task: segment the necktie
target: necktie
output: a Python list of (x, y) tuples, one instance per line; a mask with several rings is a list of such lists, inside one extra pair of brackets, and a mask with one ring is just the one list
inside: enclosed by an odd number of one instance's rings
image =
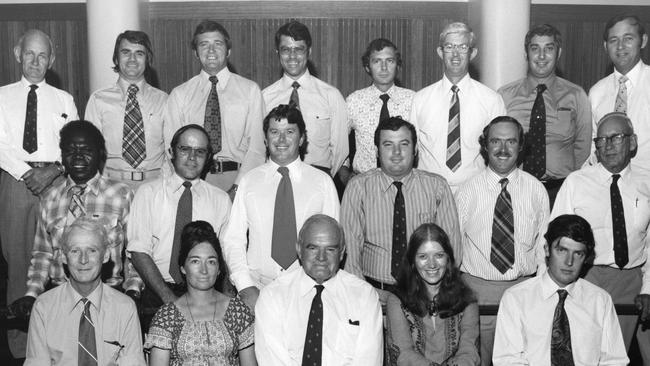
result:
[(221, 123), (220, 106), (216, 87), (218, 80), (216, 76), (210, 76), (209, 80), (211, 83), (211, 90), (206, 105), (204, 120), (204, 127), (208, 133), (213, 153), (221, 152), (221, 141), (222, 137), (221, 130)]
[(178, 263), (178, 258), (180, 250), (180, 238), (184, 226), (192, 221), (192, 194), (191, 189), (192, 183), (188, 181), (183, 182), (184, 190), (180, 197), (177, 208), (173, 244), (169, 268), (170, 274), (176, 284), (184, 283), (181, 275)]
[(394, 202), (393, 227), (392, 247), (391, 266), (391, 274), (396, 279), (398, 275), (403, 255), (406, 251), (407, 242), (406, 227), (406, 217), (404, 197), (402, 191), (402, 182), (395, 181), (393, 183), (397, 189), (397, 193)]
[(136, 85), (132, 84), (126, 89), (128, 94), (124, 120), (123, 133), (122, 155), (126, 162), (135, 169), (146, 157), (146, 150), (144, 129), (144, 125), (140, 108), (136, 96), (139, 89)]
[(610, 186), (610, 196), (611, 204), (612, 222), (613, 238), (615, 257), (615, 262), (619, 268), (623, 268), (628, 262), (628, 248), (626, 228), (623, 205), (621, 195), (617, 183), (620, 177), (620, 174), (612, 174), (612, 182)]
[(76, 218), (85, 215), (85, 207), (83, 199), (83, 195), (85, 191), (86, 185), (76, 185), (70, 188), (70, 192), (72, 196), (69, 206), (69, 210), (72, 215)]
[(37, 150), (37, 97), (36, 90), (39, 86), (35, 85), (30, 85), (30, 90), (27, 97), (26, 111), (23, 138), (23, 149), (31, 154)]
[(80, 299), (84, 304), (84, 308), (80, 319), (78, 339), (78, 365), (89, 366), (95, 366), (98, 364), (97, 360), (97, 356), (94, 324), (91, 318), (90, 310), (91, 302), (86, 298)]
[(322, 337), (323, 315), (323, 305), (321, 297), (321, 294), (324, 288), (324, 285), (315, 285), (316, 290), (316, 294), (313, 299), (308, 320), (305, 342), (303, 350), (302, 366), (320, 366), (322, 362)]
[(629, 79), (624, 75), (618, 79), (619, 89), (616, 98), (614, 111), (619, 112), (626, 113), (627, 107), (627, 90), (626, 83)]
[(289, 104), (297, 108), (298, 109), (300, 109), (299, 100), (298, 89), (301, 85), (296, 81), (295, 80), (292, 84), (293, 89), (290, 97)]
[(529, 132), (526, 141), (530, 147), (530, 152), (526, 157), (524, 164), (524, 170), (539, 179), (544, 176), (546, 168), (546, 114), (543, 93), (546, 89), (546, 84), (540, 84), (536, 86), (537, 94), (531, 111)]
[(506, 188), (508, 183), (508, 179), (504, 178), (499, 181), (502, 188), (496, 202), (495, 206), (492, 230), (490, 262), (503, 274), (514, 264), (514, 222), (512, 204), (510, 195)]
[(460, 105), (458, 95), (459, 88), (454, 84), (451, 89), (453, 93), (450, 103), (447, 141), (446, 164), (454, 173), (461, 165), (460, 132)]
[(390, 118), (387, 103), (390, 98), (388, 94), (384, 93), (379, 96), (379, 98), (383, 101), (380, 113), (379, 122), (386, 119)]
[(296, 223), (294, 199), (291, 180), (289, 175), (289, 171), (287, 167), (279, 167), (278, 170), (282, 177), (278, 186), (275, 200), (272, 239), (272, 258), (280, 265), (286, 269), (295, 261), (296, 257), (295, 245), (297, 237), (296, 230)]
[(559, 300), (555, 310), (552, 327), (551, 346), (551, 366), (573, 366), (574, 364), (572, 353), (570, 330), (570, 325), (564, 306), (565, 300), (568, 294), (566, 290), (560, 289), (557, 291), (559, 298)]

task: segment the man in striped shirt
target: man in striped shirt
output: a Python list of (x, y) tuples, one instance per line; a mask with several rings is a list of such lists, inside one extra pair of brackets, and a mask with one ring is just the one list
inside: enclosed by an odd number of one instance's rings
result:
[[(406, 242), (414, 230), (423, 223), (435, 223), (446, 231), (454, 248), (455, 256), (460, 259), (460, 241), (458, 220), (456, 206), (449, 186), (444, 178), (436, 174), (414, 169), (417, 158), (417, 138), (414, 126), (399, 117), (391, 117), (380, 122), (375, 132), (374, 142), (378, 149), (379, 167), (356, 176), (348, 183), (341, 206), (341, 222), (344, 229), (348, 252), (345, 269), (370, 283), (377, 289), (381, 303), (385, 305), (386, 297), (395, 284), (395, 275), (405, 250)], [(401, 225), (397, 222), (400, 215), (406, 221)], [(396, 246), (403, 246), (403, 252)]]
[[(519, 159), (523, 158), (524, 132), (521, 124), (513, 117), (501, 116), (493, 119), (484, 129), (479, 141), (487, 167), (477, 175), (465, 182), (456, 193), (462, 242), (462, 258), (460, 269), (467, 284), (475, 291), (479, 304), (498, 304), (505, 290), (535, 274), (539, 265), (544, 263), (543, 235), (547, 227), (549, 212), (548, 195), (543, 185), (533, 176), (518, 168)], [(480, 316), (481, 364), (490, 366), (496, 321), (496, 316)]]

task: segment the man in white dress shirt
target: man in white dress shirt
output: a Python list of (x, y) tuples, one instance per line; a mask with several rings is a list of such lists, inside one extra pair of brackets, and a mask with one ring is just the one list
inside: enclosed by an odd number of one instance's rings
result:
[(299, 234), (295, 249), (302, 266), (296, 266), (282, 275), (262, 290), (256, 306), (255, 336), (256, 342), (255, 352), (260, 365), (301, 365), (337, 366), (344, 365), (367, 366), (381, 366), (383, 357), (382, 328), (382, 316), (377, 294), (372, 286), (355, 276), (338, 268), (345, 252), (345, 246), (343, 229), (334, 218), (319, 213), (307, 219)]
[(239, 292), (243, 300), (253, 308), (260, 289), (271, 282), (282, 272), (292, 266), (298, 266), (293, 246), (296, 241), (296, 233), (308, 217), (318, 213), (322, 213), (338, 219), (340, 206), (336, 190), (332, 180), (326, 173), (302, 161), (307, 142), (306, 127), (300, 111), (295, 106), (283, 104), (273, 109), (264, 120), (263, 127), (269, 158), (267, 163), (252, 170), (244, 176), (240, 182), (239, 191), (235, 198), (228, 226), (222, 239), (224, 257), (230, 271), (231, 280)]
[(417, 127), (420, 157), (420, 169), (439, 174), (446, 178), (454, 193), (462, 183), (482, 170), (484, 166), (480, 153), (478, 139), (484, 126), (494, 118), (507, 113), (502, 98), (494, 91), (469, 76), (468, 72), (470, 61), (476, 57), (478, 51), (475, 46), (474, 33), (465, 23), (451, 23), (441, 31), (437, 53), (443, 63), (444, 76), (441, 80), (417, 92), (414, 97), (409, 121)]
[(562, 215), (552, 221), (545, 236), (546, 242), (544, 246), (548, 270), (542, 274), (510, 288), (504, 294), (499, 308), (493, 356), (494, 366), (528, 365), (533, 366), (541, 365), (564, 366), (570, 365), (583, 366), (614, 365), (625, 366), (628, 362), (620, 329), (611, 297), (606, 291), (580, 278), (594, 259), (594, 238), (589, 223), (578, 215)]

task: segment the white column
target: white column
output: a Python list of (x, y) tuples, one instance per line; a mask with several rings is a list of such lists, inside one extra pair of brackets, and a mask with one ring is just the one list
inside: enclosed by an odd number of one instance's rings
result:
[(116, 36), (126, 30), (141, 30), (140, 6), (142, 1), (137, 0), (87, 0), (86, 6), (87, 12), (89, 85), (91, 93), (100, 88), (115, 82), (117, 75), (112, 69), (113, 65), (112, 58)]
[(507, 83), (526, 76), (527, 66), (524, 49), (524, 38), (530, 26), (530, 0), (469, 0), (469, 15), (470, 23), (478, 37), (478, 55), (476, 64), (479, 68), (481, 82), (495, 90)]

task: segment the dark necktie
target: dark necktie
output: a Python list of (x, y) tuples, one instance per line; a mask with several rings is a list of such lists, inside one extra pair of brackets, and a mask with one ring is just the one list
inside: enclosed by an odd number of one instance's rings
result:
[(390, 118), (388, 107), (387, 103), (390, 98), (389, 94), (384, 93), (379, 96), (379, 97), (382, 101), (382, 105), (380, 113), (379, 122), (386, 119)]
[(322, 363), (322, 339), (323, 317), (323, 305), (321, 297), (321, 294), (324, 288), (324, 285), (315, 285), (316, 290), (316, 294), (313, 299), (308, 320), (306, 334), (305, 342), (303, 350), (302, 366), (320, 366)]
[(295, 248), (297, 236), (296, 231), (295, 207), (291, 180), (289, 175), (289, 171), (287, 167), (279, 167), (277, 170), (282, 176), (277, 189), (275, 201), (272, 237), (272, 258), (285, 269), (289, 267), (296, 259), (296, 253)]
[(97, 359), (97, 355), (94, 324), (91, 317), (90, 310), (91, 302), (86, 298), (81, 299), (84, 305), (84, 308), (80, 319), (78, 339), (78, 365), (89, 366), (95, 366), (98, 364)]
[(83, 199), (83, 195), (85, 191), (86, 185), (76, 185), (70, 188), (70, 192), (72, 196), (69, 206), (69, 210), (73, 217), (77, 218), (81, 216), (85, 215), (85, 207)]
[(618, 79), (619, 89), (616, 98), (615, 103), (615, 107), (614, 111), (619, 112), (626, 113), (627, 107), (627, 91), (626, 82), (629, 79), (624, 75)]
[(543, 93), (546, 89), (546, 84), (540, 84), (536, 86), (537, 94), (531, 111), (529, 131), (526, 141), (529, 145), (530, 149), (530, 153), (526, 156), (523, 169), (540, 180), (544, 176), (546, 169), (546, 114)]
[(123, 131), (122, 156), (128, 164), (135, 168), (146, 158), (146, 150), (144, 129), (144, 125), (142, 115), (136, 95), (139, 89), (136, 85), (132, 84), (127, 88), (127, 102), (125, 112)]
[(169, 268), (170, 274), (176, 284), (184, 283), (180, 272), (180, 268), (178, 264), (178, 259), (181, 245), (180, 240), (182, 231), (185, 225), (186, 225), (192, 221), (192, 194), (191, 189), (192, 183), (188, 181), (183, 182), (184, 190), (180, 197), (177, 208), (173, 244)]
[(557, 290), (559, 300), (555, 309), (552, 327), (551, 344), (551, 366), (573, 366), (574, 364), (572, 354), (570, 326), (569, 321), (564, 306), (565, 300), (568, 294), (566, 290), (561, 289)]
[(204, 127), (208, 133), (213, 153), (218, 153), (221, 149), (222, 136), (221, 131), (221, 122), (220, 107), (216, 85), (218, 82), (217, 76), (210, 76), (209, 80), (211, 83), (211, 90), (207, 100), (204, 118)]
[(394, 278), (397, 279), (403, 255), (406, 251), (407, 242), (406, 227), (406, 221), (405, 202), (402, 190), (402, 182), (395, 181), (393, 183), (397, 189), (397, 191), (394, 202), (393, 227), (392, 247), (391, 266), (391, 273)]
[(626, 228), (623, 205), (621, 195), (617, 183), (620, 177), (620, 174), (612, 174), (612, 182), (610, 186), (610, 194), (612, 221), (613, 239), (615, 258), (615, 262), (619, 268), (623, 269), (628, 262), (628, 248)]
[(295, 80), (292, 84), (293, 89), (290, 97), (289, 104), (297, 108), (298, 109), (300, 109), (299, 100), (298, 89), (301, 85), (296, 81)]
[(496, 201), (493, 222), (492, 231), (490, 261), (503, 275), (514, 263), (514, 224), (513, 211), (511, 197), (506, 188), (508, 183), (508, 179), (504, 178), (499, 181), (502, 189)]
[(459, 88), (454, 84), (451, 89), (453, 93), (451, 98), (449, 111), (447, 143), (446, 160), (446, 164), (454, 173), (461, 165), (461, 155), (460, 112), (460, 105), (458, 95)]
[(30, 90), (27, 97), (26, 111), (23, 138), (23, 149), (31, 154), (37, 150), (37, 97), (36, 90), (39, 86), (35, 85), (30, 85)]

